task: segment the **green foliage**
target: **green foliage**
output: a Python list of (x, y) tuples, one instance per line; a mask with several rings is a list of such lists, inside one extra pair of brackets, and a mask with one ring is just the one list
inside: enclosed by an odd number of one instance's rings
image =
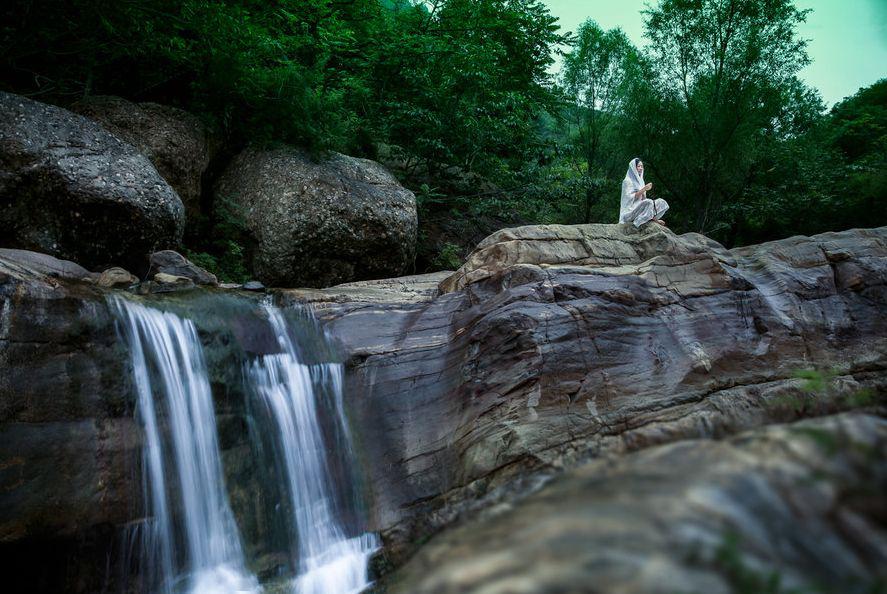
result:
[(371, 118), (379, 123), (383, 136), (406, 150), (419, 161), (423, 170), (432, 174), (444, 166), (458, 166), (467, 171), (480, 171), (487, 174), (521, 163), (535, 142), (533, 126), (539, 110), (555, 104), (555, 96), (549, 87), (552, 46), (564, 40), (557, 32), (556, 20), (540, 0), (434, 0), (391, 11), (384, 24), (384, 32), (373, 46), (370, 60), (373, 65), (374, 97)]
[(186, 242), (194, 248), (186, 251), (186, 255), (191, 261), (217, 275), (220, 281), (227, 282), (243, 283), (250, 280), (247, 264), (247, 255), (245, 246), (248, 240), (246, 226), (239, 208), (231, 198), (223, 196), (219, 198), (214, 206), (212, 218), (200, 221), (194, 227), (195, 231)]
[(674, 217), (686, 228), (709, 233), (727, 223), (721, 209), (737, 199), (756, 160), (762, 139), (769, 134), (788, 135), (792, 130), (773, 130), (791, 106), (797, 73), (809, 62), (804, 43), (795, 32), (806, 17), (806, 11), (799, 11), (790, 0), (665, 0), (646, 12), (645, 32), (651, 43), (643, 78), (630, 99), (627, 135), (647, 158), (647, 167), (669, 195)]
[[(572, 35), (562, 35), (543, 0), (9, 0), (2, 9), (0, 76), (4, 88), (61, 105), (97, 93), (178, 105), (214, 124), (232, 149), (247, 142), (292, 143), (318, 153), (330, 149), (377, 158), (383, 145), (400, 146), (403, 181), (416, 192), (423, 235), (431, 245), (419, 247), (428, 267), (444, 266), (447, 243), (464, 252), (496, 226), (536, 223), (616, 222), (620, 185), (628, 160), (642, 156), (656, 196), (670, 201), (669, 224), (675, 231), (699, 230), (728, 245), (753, 243), (801, 233), (887, 224), (887, 78), (863, 90), (826, 112), (817, 93), (797, 80), (798, 71), (810, 60), (797, 30), (808, 14), (789, 0), (658, 0), (644, 14), (648, 47), (635, 49), (620, 29), (604, 30), (590, 18)], [(243, 278), (248, 244), (242, 231), (227, 226), (225, 212), (215, 212), (189, 231), (192, 254), (231, 280)], [(554, 53), (566, 48), (559, 85), (550, 71)]]
[(431, 188), (427, 183), (423, 183), (415, 193), (417, 207), (420, 211), (430, 207), (431, 206), (443, 203), (447, 195), (438, 191), (438, 188)]
[(374, 1), (354, 1), (349, 8), (327, 0), (286, 1), (134, 0), (111, 2), (104, 0), (13, 0), (7, 9), (14, 27), (4, 30), (4, 45), (12, 50), (4, 54), (3, 74), (15, 90), (62, 100), (92, 94), (117, 94), (138, 99), (154, 99), (181, 105), (223, 126), (232, 137), (253, 140), (281, 140), (316, 149), (343, 145), (354, 133), (356, 114), (347, 106), (346, 97), (360, 97), (363, 87), (360, 62), (336, 59), (356, 51), (357, 40), (363, 32), (363, 19), (381, 10)]
[(639, 54), (620, 29), (605, 31), (592, 20), (588, 20), (579, 28), (573, 49), (564, 58), (563, 85), (573, 105), (568, 111), (575, 126), (575, 136), (572, 141), (583, 166), (582, 173), (586, 176), (582, 220), (589, 223), (592, 219), (592, 209), (605, 189), (604, 179), (616, 177), (626, 160), (619, 158), (618, 143), (618, 126), (624, 115), (624, 106), (632, 86), (641, 74)]
[(726, 577), (734, 594), (787, 594), (792, 591), (784, 589), (781, 584), (781, 577), (778, 571), (762, 572), (751, 568), (746, 562), (740, 549), (741, 538), (736, 534), (731, 532), (725, 535), (724, 540), (715, 553), (716, 564)]
[(823, 371), (812, 369), (798, 371), (794, 374), (796, 378), (805, 380), (802, 389), (807, 392), (818, 393), (825, 393), (829, 391), (836, 375), (834, 371)]
[(800, 387), (801, 392), (797, 394), (789, 394), (776, 398), (769, 402), (767, 406), (771, 409), (790, 412), (796, 415), (805, 416), (816, 414), (823, 414), (830, 411), (860, 408), (880, 405), (883, 401), (883, 396), (876, 391), (866, 388), (848, 392), (839, 390), (836, 380), (838, 373), (832, 370), (804, 369), (795, 372), (794, 377), (804, 381)]
[(763, 139), (759, 154), (742, 195), (725, 210), (725, 217), (733, 221), (733, 232), (727, 241), (745, 244), (793, 234), (812, 234), (830, 230), (878, 226), (887, 223), (887, 143), (884, 132), (887, 127), (887, 80), (882, 80), (836, 106), (830, 114), (823, 114), (819, 100), (808, 91), (795, 90), (793, 133), (782, 139), (771, 134)]
[(455, 270), (462, 266), (463, 260), (461, 253), (462, 249), (457, 244), (446, 242), (433, 262), (435, 266), (443, 270)]

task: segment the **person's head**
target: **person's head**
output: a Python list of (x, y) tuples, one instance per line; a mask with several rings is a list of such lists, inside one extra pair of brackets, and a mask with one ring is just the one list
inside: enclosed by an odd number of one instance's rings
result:
[(636, 169), (639, 175), (639, 176), (643, 177), (644, 171), (644, 166), (643, 162), (639, 159), (637, 159), (636, 162)]

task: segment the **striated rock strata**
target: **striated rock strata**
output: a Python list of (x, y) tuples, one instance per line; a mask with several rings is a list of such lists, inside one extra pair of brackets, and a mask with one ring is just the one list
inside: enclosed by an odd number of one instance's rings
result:
[[(608, 453), (622, 453), (689, 437), (717, 437), (767, 423), (833, 411), (849, 405), (848, 396), (867, 388), (883, 395), (887, 379), (887, 229), (859, 230), (790, 239), (730, 251), (698, 234), (677, 235), (654, 226), (585, 225), (527, 227), (500, 231), (482, 242), (461, 269), (443, 280), (438, 276), (403, 281), (404, 287), (367, 283), (311, 292), (290, 292), (291, 299), (308, 300), (351, 360), (349, 387), (372, 488), (376, 525), (386, 537), (394, 563), (410, 552), (419, 539), (474, 507), (476, 501), (501, 499), (566, 466)], [(807, 394), (799, 370), (822, 369), (835, 375), (823, 393)]]
[(539, 492), (513, 504), (503, 504), (431, 541), (389, 582), (388, 594), (462, 594), (485, 592), (523, 592), (539, 594), (566, 592), (617, 592), (627, 594), (770, 592), (873, 592), (887, 575), (887, 534), (883, 529), (885, 505), (881, 497), (887, 488), (887, 419), (861, 414), (846, 414), (755, 430), (723, 441), (689, 440), (587, 464), (553, 481)]
[[(385, 539), (387, 562), (400, 565), (428, 535), (487, 505), (523, 497), (563, 471), (606, 456), (617, 456), (691, 438), (706, 446), (679, 446), (699, 461), (699, 485), (719, 476), (710, 465), (722, 460), (739, 469), (741, 446), (710, 441), (766, 424), (827, 415), (856, 406), (881, 415), (887, 379), (887, 228), (832, 233), (728, 250), (696, 234), (677, 236), (665, 229), (610, 225), (508, 228), (486, 239), (457, 273), (355, 282), (326, 289), (278, 290), (279, 303), (310, 303), (348, 364), (346, 394), (365, 474), (373, 526)], [(70, 561), (91, 546), (96, 559), (115, 559), (109, 550), (120, 529), (140, 521), (137, 449), (141, 439), (132, 419), (132, 389), (126, 354), (118, 341), (105, 292), (77, 265), (10, 249), (0, 254), (0, 558), (19, 575), (62, 575), (64, 589), (53, 583), (29, 591), (97, 591), (103, 582), (99, 565)], [(255, 478), (245, 438), (247, 421), (230, 362), (264, 350), (254, 322), (260, 295), (198, 289), (147, 298), (195, 319), (208, 352), (231, 500), (251, 555), (271, 554), (260, 545), (268, 531), (250, 512), (268, 504), (251, 485)], [(829, 372), (821, 390), (811, 391), (796, 372), (813, 368)], [(883, 455), (868, 459), (872, 476), (883, 471)], [(61, 558), (38, 555), (50, 541)], [(624, 487), (631, 488), (634, 474), (626, 470)], [(876, 505), (865, 517), (885, 517)]]

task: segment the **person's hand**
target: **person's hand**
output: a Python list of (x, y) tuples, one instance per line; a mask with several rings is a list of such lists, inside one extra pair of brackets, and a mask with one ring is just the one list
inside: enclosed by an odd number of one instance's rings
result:
[(643, 189), (645, 192), (651, 190), (653, 186), (653, 184), (651, 183), (647, 183), (643, 188)]

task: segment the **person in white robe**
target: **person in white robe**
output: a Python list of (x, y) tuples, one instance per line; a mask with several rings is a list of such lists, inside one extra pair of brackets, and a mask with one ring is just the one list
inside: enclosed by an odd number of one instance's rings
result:
[(649, 199), (646, 195), (652, 188), (652, 183), (645, 184), (643, 177), (644, 167), (642, 161), (638, 158), (633, 158), (629, 165), (627, 173), (622, 185), (622, 190), (619, 223), (633, 223), (637, 228), (650, 221), (653, 221), (661, 225), (666, 226), (661, 219), (670, 206), (664, 199)]

